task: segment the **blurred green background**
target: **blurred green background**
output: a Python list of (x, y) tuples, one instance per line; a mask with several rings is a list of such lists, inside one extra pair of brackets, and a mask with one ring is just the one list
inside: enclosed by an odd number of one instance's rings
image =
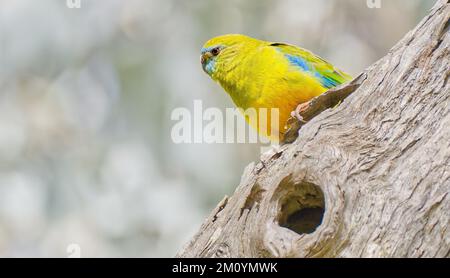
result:
[(174, 122), (170, 120), (171, 111), (177, 107), (192, 108), (194, 99), (202, 99), (204, 107), (234, 107), (227, 95), (202, 72), (199, 61), (200, 47), (211, 37), (227, 33), (241, 33), (262, 39), (287, 42), (308, 48), (343, 69), (355, 75), (386, 54), (392, 46), (420, 21), (435, 2), (430, 0), (381, 0), (381, 9), (369, 9), (366, 0), (257, 0), (237, 1), (205, 0), (195, 1), (167, 0), (82, 0), (80, 9), (68, 9), (65, 0), (0, 0), (0, 257), (47, 256), (67, 257), (67, 245), (74, 243), (80, 245), (82, 257), (142, 257), (172, 256), (195, 232), (211, 210), (224, 196), (232, 194), (246, 165), (259, 158), (260, 147), (253, 144), (174, 144), (169, 136)]

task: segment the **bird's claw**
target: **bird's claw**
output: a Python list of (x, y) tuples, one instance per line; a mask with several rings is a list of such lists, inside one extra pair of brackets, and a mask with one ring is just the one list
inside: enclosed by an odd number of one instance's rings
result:
[(298, 105), (295, 110), (291, 112), (291, 116), (297, 119), (300, 123), (305, 124), (306, 122), (301, 114), (303, 113), (309, 108), (310, 102), (306, 102)]

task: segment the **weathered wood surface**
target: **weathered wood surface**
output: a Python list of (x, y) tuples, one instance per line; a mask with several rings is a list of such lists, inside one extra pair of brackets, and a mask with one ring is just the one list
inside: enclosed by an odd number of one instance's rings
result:
[(365, 71), (365, 81), (338, 107), (324, 111), (301, 128), (299, 136), (292, 144), (284, 145), (280, 152), (267, 161), (250, 164), (246, 169), (239, 186), (230, 198), (226, 197), (211, 214), (191, 241), (178, 253), (177, 257), (450, 257), (450, 87), (448, 82), (450, 67), (449, 50), (450, 40), (449, 27), (450, 5), (448, 0), (440, 0), (416, 28), (405, 36), (388, 54)]

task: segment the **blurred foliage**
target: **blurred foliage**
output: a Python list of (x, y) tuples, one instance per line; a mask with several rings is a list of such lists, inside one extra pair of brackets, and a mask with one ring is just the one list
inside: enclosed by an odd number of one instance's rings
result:
[(227, 95), (203, 73), (199, 64), (199, 49), (208, 38), (225, 33), (241, 33), (267, 40), (288, 42), (308, 48), (351, 73), (356, 74), (387, 53), (390, 48), (427, 13), (433, 2), (428, 0), (382, 0), (381, 9), (368, 9), (365, 0), (328, 1), (286, 0), (215, 1), (149, 0), (81, 0), (81, 9), (69, 9), (64, 0), (0, 0), (0, 256), (67, 256), (66, 249), (70, 243), (80, 244), (82, 256), (172, 256), (192, 235), (223, 195), (232, 193), (246, 164), (259, 158), (259, 146), (246, 144), (191, 144), (175, 145), (170, 138), (171, 127), (170, 112), (177, 107), (192, 107), (194, 99), (202, 99), (205, 107), (234, 107)]

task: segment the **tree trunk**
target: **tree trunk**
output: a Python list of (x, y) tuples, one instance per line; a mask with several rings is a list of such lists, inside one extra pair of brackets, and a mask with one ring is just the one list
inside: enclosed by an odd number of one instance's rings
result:
[(449, 226), (450, 204), (450, 87), (448, 83), (450, 66), (449, 55), (450, 36), (449, 31), (450, 4), (448, 0), (439, 0), (431, 11), (414, 30), (410, 32), (383, 58), (366, 70), (362, 81), (352, 89), (353, 93), (337, 107), (324, 111), (303, 126), (293, 143), (282, 146), (280, 151), (268, 160), (250, 164), (246, 169), (240, 184), (231, 198), (225, 197), (214, 210), (191, 241), (178, 253), (177, 257), (450, 257), (450, 230)]

